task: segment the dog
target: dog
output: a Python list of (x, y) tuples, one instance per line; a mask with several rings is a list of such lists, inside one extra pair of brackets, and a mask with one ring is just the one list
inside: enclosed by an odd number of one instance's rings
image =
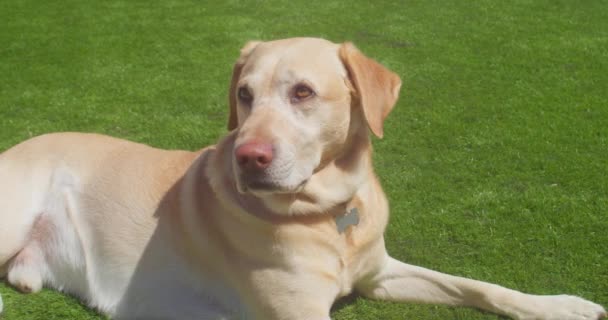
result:
[(61, 133), (43, 135), (18, 144), (0, 155), (0, 268), (10, 284), (24, 292), (38, 292), (44, 285), (76, 296), (90, 306), (115, 319), (187, 319), (330, 320), (330, 309), (335, 300), (353, 292), (374, 299), (474, 307), (517, 319), (572, 320), (594, 320), (607, 316), (603, 307), (573, 295), (541, 296), (527, 294), (492, 284), (449, 275), (402, 263), (388, 256), (382, 236), (388, 221), (388, 202), (372, 167), (371, 134), (383, 137), (383, 122), (397, 102), (401, 81), (397, 75), (362, 53), (351, 43), (336, 44), (319, 38), (296, 38), (266, 42), (248, 42), (234, 66), (229, 93), (229, 133), (216, 144), (196, 152), (159, 150), (145, 145), (95, 134)]

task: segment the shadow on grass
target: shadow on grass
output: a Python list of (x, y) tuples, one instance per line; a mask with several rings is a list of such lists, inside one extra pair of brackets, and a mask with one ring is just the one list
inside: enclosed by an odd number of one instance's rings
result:
[(331, 313), (337, 312), (341, 310), (347, 306), (353, 304), (357, 299), (361, 297), (358, 293), (352, 293), (348, 295), (337, 300), (333, 305), (331, 309)]

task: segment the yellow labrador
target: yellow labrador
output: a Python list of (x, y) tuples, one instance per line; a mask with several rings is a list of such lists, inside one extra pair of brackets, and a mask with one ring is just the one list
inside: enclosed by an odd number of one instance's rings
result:
[(230, 94), (229, 134), (215, 145), (196, 152), (161, 150), (131, 142), (93, 134), (64, 133), (44, 135), (22, 143), (0, 155), (0, 268), (10, 284), (26, 292), (35, 292), (45, 286), (73, 294), (100, 311), (116, 319), (190, 319), (329, 320), (331, 303), (354, 290), (368, 298), (472, 306), (519, 319), (597, 319), (606, 314), (601, 306), (574, 296), (533, 296), (491, 284), (438, 273), (391, 259), (384, 248), (383, 233), (388, 220), (388, 203), (372, 168), (369, 129), (377, 136), (383, 136), (383, 122), (397, 101), (401, 82), (398, 76), (359, 52), (352, 44), (336, 44), (320, 39), (300, 38), (266, 42), (251, 42), (244, 47), (234, 68)]

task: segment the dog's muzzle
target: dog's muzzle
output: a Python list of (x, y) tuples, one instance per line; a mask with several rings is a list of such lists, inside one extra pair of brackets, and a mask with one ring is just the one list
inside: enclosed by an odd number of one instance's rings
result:
[(237, 166), (238, 186), (240, 192), (246, 192), (250, 190), (256, 190), (271, 191), (277, 187), (269, 179), (267, 170), (271, 165), (273, 161), (275, 153), (272, 144), (258, 141), (250, 141), (241, 144), (234, 149), (234, 159)]

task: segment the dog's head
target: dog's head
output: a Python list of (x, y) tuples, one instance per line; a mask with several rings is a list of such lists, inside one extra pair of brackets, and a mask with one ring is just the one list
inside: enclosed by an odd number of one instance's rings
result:
[(305, 38), (295, 38), (269, 42), (250, 42), (241, 51), (241, 55), (234, 67), (230, 93), (230, 116), (228, 126), (230, 130), (237, 129), (232, 162), (238, 190), (242, 193), (251, 193), (256, 195), (294, 193), (302, 190), (312, 176), (326, 165), (344, 155), (346, 149), (359, 139), (368, 139), (368, 126), (376, 136), (383, 137), (383, 122), (397, 101), (401, 81), (398, 76), (364, 55), (350, 43), (336, 44), (321, 39)]

